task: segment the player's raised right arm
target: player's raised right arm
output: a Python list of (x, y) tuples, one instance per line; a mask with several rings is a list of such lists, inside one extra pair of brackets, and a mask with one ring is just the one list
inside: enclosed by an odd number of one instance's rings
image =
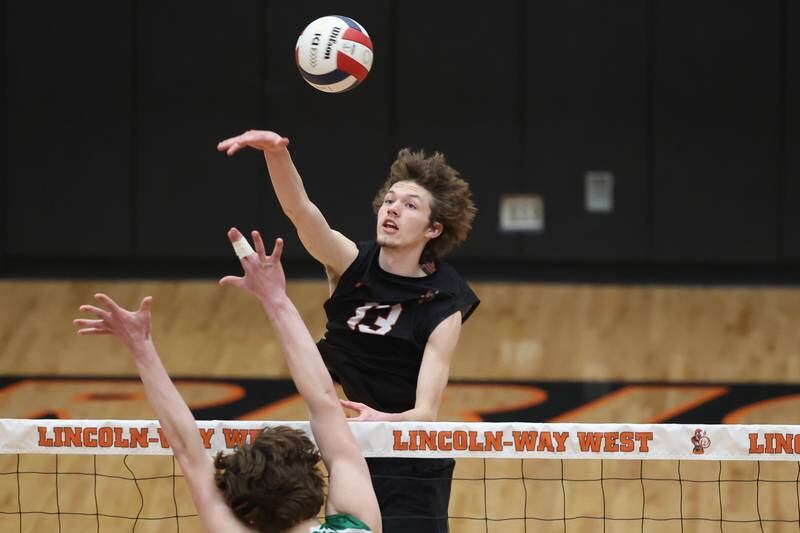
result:
[(310, 201), (300, 176), (293, 162), (287, 147), (289, 140), (274, 132), (250, 130), (238, 136), (227, 139), (219, 143), (218, 150), (226, 152), (229, 156), (246, 147), (261, 150), (264, 154), (270, 178), (277, 197), (284, 212), (293, 223), (305, 248), (313, 257), (336, 275), (342, 274), (358, 254), (357, 247), (351, 240), (331, 228), (318, 207)]

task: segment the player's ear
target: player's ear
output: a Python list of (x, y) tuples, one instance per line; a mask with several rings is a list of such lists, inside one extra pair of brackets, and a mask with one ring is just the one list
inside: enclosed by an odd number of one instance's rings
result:
[(437, 238), (442, 234), (443, 230), (443, 226), (440, 222), (435, 222), (426, 230), (425, 235), (430, 239)]

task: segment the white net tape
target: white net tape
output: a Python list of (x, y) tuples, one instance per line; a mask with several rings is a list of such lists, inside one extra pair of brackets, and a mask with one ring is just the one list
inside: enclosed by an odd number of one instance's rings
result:
[[(739, 460), (782, 461), (793, 460), (800, 451), (800, 426), (636, 424), (577, 424), (408, 422), (404, 423), (358, 422), (350, 425), (366, 457), (443, 457), (556, 459), (689, 460)], [(157, 422), (144, 420), (44, 420), (0, 419), (0, 454), (71, 454), (168, 455), (172, 452)], [(225, 451), (249, 441), (264, 427), (286, 425), (310, 432), (308, 422), (218, 421), (198, 421), (198, 431), (210, 453)]]

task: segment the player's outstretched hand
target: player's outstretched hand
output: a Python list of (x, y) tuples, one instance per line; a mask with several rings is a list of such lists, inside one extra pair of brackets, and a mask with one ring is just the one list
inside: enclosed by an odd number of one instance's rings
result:
[(73, 322), (78, 328), (77, 335), (110, 335), (115, 337), (131, 350), (151, 340), (151, 311), (152, 297), (148, 296), (143, 299), (137, 311), (130, 311), (119, 306), (113, 299), (102, 293), (97, 293), (94, 298), (104, 306), (100, 307), (92, 305), (82, 305), (79, 309), (83, 312), (93, 314), (96, 319), (75, 319)]
[(243, 134), (223, 140), (217, 146), (218, 151), (222, 152), (226, 152), (230, 157), (243, 148), (248, 147), (270, 153), (274, 153), (284, 150), (289, 143), (289, 139), (271, 131), (249, 130)]
[(389, 414), (376, 410), (362, 403), (341, 399), (340, 402), (344, 408), (357, 412), (357, 417), (349, 417), (348, 420), (353, 421), (390, 421), (391, 419)]
[(218, 282), (222, 285), (229, 285), (246, 290), (263, 302), (268, 301), (271, 296), (279, 297), (285, 294), (285, 277), (280, 260), (284, 241), (277, 237), (271, 256), (266, 254), (265, 247), (260, 233), (256, 230), (251, 233), (255, 247), (255, 251), (251, 248), (239, 230), (232, 227), (228, 232), (228, 238), (239, 256), (244, 272), (244, 276), (225, 276)]

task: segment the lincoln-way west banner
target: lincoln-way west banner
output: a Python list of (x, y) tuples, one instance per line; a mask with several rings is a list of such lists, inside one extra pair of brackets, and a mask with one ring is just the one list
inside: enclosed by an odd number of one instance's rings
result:
[[(350, 426), (366, 456), (407, 457), (474, 457), (568, 459), (652, 459), (681, 460), (704, 459), (729, 460), (795, 460), (800, 452), (800, 426), (635, 424), (446, 423), (416, 423), (351, 422)], [(166, 455), (171, 453), (168, 440), (155, 420), (42, 420), (0, 419), (0, 453), (70, 453)], [(292, 426), (310, 433), (309, 422), (209, 421), (199, 421), (198, 433), (209, 453), (228, 450), (250, 442), (264, 427), (280, 425)]]

